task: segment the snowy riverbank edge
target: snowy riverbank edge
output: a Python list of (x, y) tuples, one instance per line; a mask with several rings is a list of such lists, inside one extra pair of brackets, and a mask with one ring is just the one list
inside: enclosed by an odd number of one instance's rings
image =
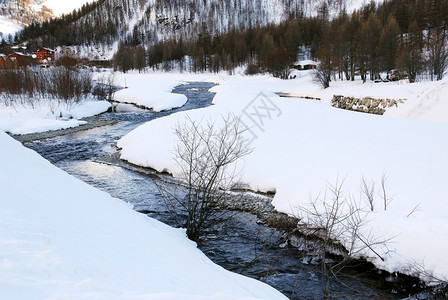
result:
[[(444, 170), (448, 169), (448, 142), (442, 138), (448, 134), (448, 126), (442, 116), (446, 106), (446, 81), (409, 84), (384, 83), (363, 85), (358, 82), (336, 82), (330, 89), (321, 90), (308, 75), (299, 76), (297, 80), (282, 81), (268, 76), (203, 76), (202, 80), (220, 82), (212, 91), (216, 94), (213, 106), (203, 109), (179, 113), (144, 124), (120, 140), (117, 145), (122, 149), (122, 158), (134, 164), (176, 174), (178, 170), (172, 158), (172, 151), (175, 141), (173, 134), (173, 127), (188, 115), (193, 120), (213, 121), (220, 122), (221, 116), (231, 113), (249, 120), (255, 106), (267, 114), (266, 103), (271, 105), (269, 118), (265, 118), (262, 128), (256, 132), (252, 145), (256, 150), (244, 160), (245, 168), (244, 181), (255, 191), (277, 191), (273, 203), (277, 210), (298, 216), (300, 209), (324, 192), (326, 185), (344, 181), (344, 194), (365, 204), (360, 191), (362, 177), (370, 184), (375, 181), (378, 191), (382, 175), (388, 174), (387, 192), (393, 199), (385, 212), (380, 197), (375, 193), (375, 210), (368, 215), (364, 234), (391, 241), (387, 246), (375, 249), (385, 261), (366, 251), (358, 254), (366, 257), (378, 267), (391, 272), (401, 272), (430, 280), (427, 275), (432, 274), (438, 278), (446, 278), (448, 271), (448, 259), (445, 254), (448, 245), (439, 238), (448, 234), (448, 205), (444, 195), (444, 187), (448, 177)], [(328, 105), (334, 94), (354, 96), (389, 97), (407, 100), (403, 105), (385, 113), (399, 117), (369, 115), (332, 108)], [(321, 98), (321, 101), (277, 97), (278, 92)], [(409, 120), (401, 118), (433, 119), (439, 122)], [(424, 268), (427, 274), (418, 274), (413, 266)], [(174, 75), (159, 74), (167, 79)]]
[[(372, 173), (377, 180), (384, 171), (384, 164), (392, 162), (392, 169), (397, 170), (404, 166), (398, 173), (392, 173), (391, 195), (399, 195), (399, 201), (395, 199), (388, 213), (375, 212), (372, 217), (379, 217), (370, 224), (372, 228), (396, 237), (388, 255), (395, 256), (387, 261), (384, 268), (394, 271), (403, 271), (412, 262), (424, 265), (427, 270), (442, 278), (447, 272), (446, 243), (440, 241), (440, 236), (446, 236), (446, 208), (441, 200), (441, 182), (446, 182), (446, 173), (442, 172), (446, 164), (446, 157), (440, 155), (446, 148), (446, 144), (440, 137), (446, 136), (446, 126), (440, 123), (413, 121), (345, 112), (320, 114), (316, 108), (319, 102), (294, 99), (281, 99), (273, 95), (272, 91), (286, 93), (297, 96), (311, 96), (322, 99), (322, 103), (329, 103), (333, 94), (382, 97), (386, 94), (392, 97), (407, 98), (405, 105), (385, 113), (390, 115), (447, 122), (444, 97), (447, 80), (433, 83), (422, 83), (409, 85), (385, 84), (334, 83), (330, 89), (322, 90), (313, 83), (309, 76), (298, 76), (297, 80), (280, 81), (267, 76), (246, 77), (242, 76), (229, 77), (225, 74), (212, 75), (202, 74), (175, 74), (153, 73), (146, 75), (160, 77), (172, 81), (213, 81), (225, 87), (216, 87), (213, 91), (218, 94), (214, 101), (216, 105), (206, 110), (201, 116), (213, 117), (209, 110), (216, 106), (229, 102), (229, 111), (233, 110), (241, 112), (261, 91), (276, 102), (286, 106), (281, 110), (293, 108), (292, 113), (287, 112), (281, 117), (294, 116), (288, 119), (294, 120), (303, 115), (297, 112), (311, 112), (307, 122), (302, 124), (306, 130), (316, 125), (312, 118), (323, 121), (330, 132), (351, 130), (345, 122), (336, 123), (344, 113), (354, 126), (351, 138), (375, 133), (372, 138), (380, 136), (384, 147), (369, 149), (370, 143), (365, 146), (352, 142), (348, 143), (354, 150), (365, 154), (353, 159), (365, 167), (365, 160), (377, 156), (383, 157), (386, 161), (369, 172), (360, 172), (361, 168), (346, 169), (336, 173), (330, 166), (331, 174), (321, 177), (319, 181), (305, 189), (304, 203), (312, 194), (312, 189), (321, 190), (326, 181), (333, 182), (337, 176), (343, 177), (353, 173), (348, 190), (354, 187), (355, 193), (359, 190), (359, 179), (355, 175), (364, 176), (369, 180)], [(144, 138), (151, 141), (150, 159), (143, 164), (150, 161), (152, 167), (157, 166), (162, 170), (171, 166), (171, 157), (162, 155), (163, 150), (170, 150), (172, 133), (172, 127), (178, 118), (184, 118), (183, 114), (159, 124), (160, 135), (148, 130)], [(274, 204), (290, 212), (295, 202), (279, 202), (279, 193), (284, 196), (295, 191), (286, 189), (288, 183), (298, 185), (292, 180), (281, 183), (285, 176), (276, 177), (277, 172), (271, 173), (275, 162), (269, 161), (276, 156), (271, 154), (259, 177), (263, 180), (252, 186), (261, 190), (278, 189)], [(322, 140), (325, 136), (309, 139), (313, 134), (320, 133), (321, 128), (310, 133), (307, 140), (300, 140), (314, 143), (316, 151), (303, 149), (303, 143), (295, 143), (293, 149), (285, 148), (285, 144), (276, 144), (273, 154), (286, 150), (287, 154), (293, 150), (302, 155), (320, 158), (325, 149), (332, 149), (333, 156), (339, 156), (346, 159), (346, 154), (341, 155), (347, 147), (334, 151), (334, 144), (315, 143)], [(322, 171), (323, 162), (312, 168), (306, 162), (297, 168), (297, 160), (292, 156), (292, 160), (284, 169), (296, 168), (307, 177), (307, 170), (315, 180), (315, 173)], [(302, 125), (291, 121), (287, 132), (279, 135), (280, 139), (288, 135), (296, 138), (297, 125)], [(264, 137), (260, 136), (256, 143), (267, 144), (273, 137), (273, 126)], [(434, 191), (430, 191), (423, 201), (414, 201), (434, 186)], [(411, 175), (420, 171), (421, 175), (408, 182)], [(342, 143), (339, 135), (329, 141)], [(411, 187), (404, 195), (399, 192), (404, 187)], [(231, 98), (242, 102), (236, 107), (232, 103)], [(418, 187), (423, 187), (416, 195), (411, 195)], [(409, 217), (405, 217), (416, 207), (417, 211)], [(395, 157), (401, 158), (399, 164), (392, 161)], [(429, 167), (422, 172), (421, 166), (425, 164)], [(440, 150), (430, 151), (434, 147), (442, 146)], [(135, 142), (136, 150), (142, 146)], [(306, 187), (307, 180), (299, 186)], [(410, 194), (409, 201), (402, 201)], [(406, 138), (401, 142), (396, 142), (402, 137)], [(283, 164), (274, 169), (281, 170)], [(372, 118), (378, 121), (364, 121)], [(430, 141), (429, 146), (425, 145), (425, 141)], [(325, 121), (325, 117), (330, 117), (330, 121)], [(299, 194), (291, 198), (297, 200)], [(140, 152), (148, 151), (143, 147)], [(439, 179), (432, 181), (439, 174)], [(165, 145), (160, 143), (169, 140)], [(382, 132), (388, 133), (381, 137)], [(376, 165), (374, 160), (370, 165)], [(370, 123), (368, 127), (361, 127)]]
[(170, 227), (136, 212), (124, 202), (94, 188), (60, 170), (4, 133), (0, 131), (0, 163), (1, 167), (0, 178), (1, 185), (0, 194), (0, 288), (5, 299), (48, 299), (52, 298), (77, 299), (267, 299), (286, 299), (282, 294), (265, 284), (227, 271), (213, 263), (187, 239), (184, 231)]

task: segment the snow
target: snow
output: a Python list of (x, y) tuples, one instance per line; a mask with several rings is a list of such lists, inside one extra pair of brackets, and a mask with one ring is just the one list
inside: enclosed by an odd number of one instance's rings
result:
[(47, 0), (43, 2), (43, 6), (44, 5), (51, 9), (55, 15), (55, 16), (59, 16), (63, 14), (67, 14), (72, 12), (73, 10), (81, 8), (84, 4), (90, 3), (94, 1), (92, 0), (75, 0), (70, 1), (52, 0)]
[[(54, 0), (44, 0), (42, 1), (36, 0), (31, 2), (27, 9), (31, 9), (36, 15), (42, 11), (43, 6), (45, 6), (53, 11), (53, 16), (58, 17), (64, 14), (69, 14), (74, 10), (79, 9), (85, 4), (93, 2), (93, 0), (74, 0), (70, 1)], [(16, 20), (6, 16), (0, 16), (0, 32), (5, 38), (9, 35), (13, 35), (22, 30), (24, 26), (19, 24)]]
[(33, 108), (29, 105), (22, 105), (8, 106), (0, 102), (0, 130), (16, 134), (24, 134), (76, 127), (86, 122), (78, 120), (79, 119), (99, 114), (108, 110), (110, 103), (105, 101), (86, 100), (74, 105), (57, 104), (52, 101), (44, 101)]
[(410, 118), (432, 121), (447, 122), (448, 118), (447, 114), (448, 110), (448, 100), (447, 96), (448, 88), (448, 77), (445, 78), (418, 92), (415, 97), (406, 102), (398, 108), (394, 108), (387, 111), (386, 115), (396, 116)]
[(4, 16), (0, 16), (0, 32), (3, 36), (4, 39), (7, 39), (7, 35), (11, 35), (16, 33), (17, 32), (22, 29), (22, 25), (21, 27), (16, 21), (12, 20), (11, 19)]
[[(362, 177), (369, 183), (376, 182), (375, 199), (375, 210), (366, 217), (369, 221), (363, 229), (365, 233), (383, 240), (392, 239), (387, 247), (376, 247), (376, 251), (385, 258), (384, 262), (371, 252), (365, 251), (358, 255), (366, 256), (379, 267), (392, 272), (398, 271), (415, 275), (409, 265), (418, 263), (437, 277), (448, 278), (448, 243), (442, 238), (448, 235), (448, 205), (445, 189), (448, 178), (448, 139), (448, 113), (446, 104), (448, 91), (447, 79), (439, 82), (425, 82), (409, 84), (402, 82), (379, 83), (343, 82), (332, 82), (330, 89), (322, 90), (312, 79), (309, 72), (296, 72), (298, 78), (294, 80), (279, 80), (266, 75), (254, 76), (228, 76), (221, 74), (201, 79), (221, 83), (211, 90), (216, 94), (213, 105), (207, 108), (178, 113), (146, 123), (122, 138), (118, 143), (122, 158), (136, 164), (170, 172), (176, 175), (180, 171), (173, 159), (175, 139), (172, 129), (188, 115), (192, 120), (220, 122), (222, 116), (233, 113), (252, 129), (247, 133), (254, 151), (244, 159), (245, 167), (243, 181), (256, 191), (276, 191), (273, 203), (278, 210), (298, 216), (300, 208), (309, 205), (310, 200), (324, 194), (326, 186), (342, 182), (345, 195), (368, 206), (360, 192)], [(385, 116), (372, 115), (337, 109), (328, 105), (333, 95), (384, 97), (395, 99), (407, 99), (398, 108), (387, 111)], [(388, 196), (393, 199), (385, 212), (379, 194), (383, 174), (387, 175), (386, 187)], [(278, 97), (277, 91), (294, 96), (308, 96), (322, 99), (321, 101)], [(173, 75), (159, 74), (160, 79), (175, 80)], [(178, 74), (177, 78), (184, 76), (192, 81), (200, 76)], [(259, 119), (254, 108), (263, 116)]]
[[(448, 235), (448, 202), (444, 193), (448, 175), (448, 116), (447, 109), (448, 79), (436, 82), (394, 82), (384, 83), (332, 81), (330, 88), (323, 90), (311, 78), (311, 71), (293, 71), (297, 78), (293, 80), (279, 80), (267, 75), (250, 76), (219, 74), (189, 74), (152, 72), (145, 74), (117, 74), (115, 83), (137, 95), (134, 102), (156, 109), (168, 109), (174, 105), (169, 93), (174, 86), (187, 81), (209, 81), (220, 83), (211, 90), (216, 94), (211, 107), (178, 113), (151, 121), (137, 128), (118, 142), (122, 158), (133, 163), (178, 174), (179, 170), (173, 159), (174, 138), (173, 127), (188, 115), (192, 120), (220, 122), (230, 111), (251, 127), (247, 133), (254, 151), (244, 159), (245, 170), (242, 179), (254, 190), (276, 192), (273, 203), (278, 210), (294, 215), (324, 192), (327, 185), (343, 182), (344, 195), (368, 206), (360, 191), (363, 177), (369, 183), (376, 182), (374, 211), (368, 214), (364, 232), (379, 239), (391, 239), (387, 247), (375, 246), (376, 250), (385, 260), (365, 251), (360, 253), (381, 268), (392, 272), (399, 271), (414, 275), (413, 263), (440, 278), (448, 278), (448, 243), (442, 238)], [(29, 161), (35, 154), (21, 148), (2, 134), (0, 193), (1, 204), (0, 257), (6, 257), (0, 263), (0, 285), (8, 286), (8, 292), (41, 295), (72, 295), (76, 298), (125, 299), (150, 294), (152, 298), (193, 298), (210, 297), (218, 299), (232, 293), (241, 297), (258, 297), (253, 292), (243, 293), (239, 288), (224, 290), (219, 284), (201, 283), (203, 290), (198, 291), (190, 273), (174, 268), (172, 280), (162, 284), (171, 265), (164, 260), (153, 269), (146, 265), (133, 267), (132, 271), (125, 267), (136, 261), (144, 262), (143, 256), (154, 250), (154, 257), (166, 257), (153, 245), (171, 244), (162, 239), (159, 244), (145, 239), (147, 226), (168, 232), (184, 241), (184, 233), (166, 227), (152, 220), (143, 221), (134, 213), (127, 211), (115, 200), (72, 179), (62, 179), (68, 176), (36, 158), (36, 165)], [(54, 120), (61, 114), (77, 119), (99, 107), (94, 102), (64, 110), (47, 107), (43, 104), (33, 110), (0, 106), (0, 129), (13, 132), (40, 130), (32, 119)], [(389, 108), (383, 116), (365, 114), (337, 109), (329, 105), (334, 94), (346, 96), (407, 99), (396, 108)], [(379, 195), (382, 174), (387, 174), (386, 189), (391, 201), (385, 212)], [(217, 282), (235, 281), (233, 275), (222, 275)], [(74, 215), (84, 217), (86, 224), (78, 224)], [(295, 98), (281, 98), (275, 93), (283, 93)], [(296, 98), (306, 96), (322, 100), (308, 100)], [(54, 175), (36, 174), (40, 170)], [(259, 119), (254, 108), (264, 115)], [(43, 182), (35, 178), (52, 178)]]
[(19, 143), (0, 131), (0, 183), (0, 287), (2, 299), (187, 299), (287, 299), (267, 284), (229, 272), (214, 264), (187, 239), (184, 231), (170, 227), (136, 212), (126, 203), (94, 188), (56, 168), (33, 151), (25, 148)]
[(171, 93), (172, 89), (176, 86), (184, 83), (179, 81), (168, 81), (163, 78), (146, 74), (140, 74), (120, 74), (116, 80), (117, 84), (123, 85), (125, 88), (118, 91), (114, 94), (114, 101), (133, 104), (157, 111), (167, 110), (183, 106), (186, 103), (187, 99), (185, 95), (175, 94)]

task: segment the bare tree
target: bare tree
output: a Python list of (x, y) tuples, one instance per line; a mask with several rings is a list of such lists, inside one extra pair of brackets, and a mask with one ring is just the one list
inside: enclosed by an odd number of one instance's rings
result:
[(237, 187), (242, 168), (237, 162), (252, 151), (244, 138), (245, 126), (233, 114), (223, 119), (223, 126), (219, 128), (212, 121), (206, 124), (187, 118), (185, 122), (177, 124), (174, 131), (178, 141), (174, 150), (176, 163), (180, 169), (180, 185), (168, 188), (164, 185), (158, 184), (159, 189), (166, 200), (167, 205), (173, 213), (183, 213), (185, 219), (183, 225), (186, 229), (187, 235), (191, 240), (198, 241), (204, 230), (210, 226), (210, 220), (221, 213), (221, 209), (226, 207), (229, 197), (228, 191)]
[(331, 76), (334, 70), (334, 58), (333, 54), (329, 51), (323, 48), (322, 48), (318, 51), (317, 56), (320, 62), (318, 67), (315, 71), (313, 75), (315, 81), (321, 85), (324, 89), (328, 88), (330, 85), (331, 80)]
[(140, 45), (136, 47), (134, 59), (134, 68), (137, 69), (141, 74), (141, 72), (146, 66), (146, 55), (145, 50), (143, 46)]
[(407, 36), (403, 37), (400, 48), (400, 54), (397, 62), (400, 69), (407, 72), (410, 82), (415, 82), (417, 75), (421, 72), (423, 63), (422, 44), (423, 44), (421, 35), (421, 31), (415, 19), (411, 24), (409, 28), (410, 33)]
[(448, 67), (448, 53), (447, 36), (446, 31), (442, 28), (436, 28), (430, 32), (429, 36), (429, 40), (427, 45), (429, 54), (427, 59), (429, 67), (431, 68), (431, 78), (434, 74), (437, 80), (441, 80), (445, 72)]
[(389, 204), (393, 199), (393, 197), (388, 196), (387, 192), (386, 191), (386, 184), (388, 176), (387, 172), (383, 173), (381, 180), (381, 190), (379, 193), (380, 198), (383, 200), (384, 208), (385, 212), (387, 209), (387, 207)]

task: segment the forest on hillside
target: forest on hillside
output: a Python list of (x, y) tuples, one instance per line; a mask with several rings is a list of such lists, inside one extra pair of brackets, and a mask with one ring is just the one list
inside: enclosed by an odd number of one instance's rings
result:
[[(101, 0), (84, 6), (79, 10), (55, 20), (28, 26), (20, 35), (20, 41), (28, 41), (30, 46), (37, 47), (43, 45), (52, 47), (78, 45), (111, 45), (115, 43), (113, 62), (115, 68), (125, 72), (131, 69), (141, 69), (148, 67), (167, 70), (178, 69), (196, 72), (227, 70), (231, 72), (236, 67), (246, 65), (248, 74), (267, 71), (278, 77), (287, 78), (289, 69), (304, 49), (315, 59), (319, 59), (323, 77), (336, 76), (341, 79), (354, 80), (355, 74), (360, 75), (363, 81), (377, 78), (381, 72), (397, 69), (409, 76), (410, 80), (415, 80), (419, 74), (426, 74), (433, 79), (441, 79), (447, 68), (448, 60), (447, 40), (448, 0), (387, 0), (380, 4), (373, 1), (354, 12), (347, 13), (341, 1), (323, 2), (314, 16), (307, 16), (304, 10), (304, 0), (281, 0), (282, 10), (273, 15), (267, 15), (269, 1), (259, 1), (260, 7), (256, 6), (254, 0), (227, 0), (218, 2), (177, 0), (148, 2), (143, 0)], [(215, 17), (204, 17), (205, 12)]]

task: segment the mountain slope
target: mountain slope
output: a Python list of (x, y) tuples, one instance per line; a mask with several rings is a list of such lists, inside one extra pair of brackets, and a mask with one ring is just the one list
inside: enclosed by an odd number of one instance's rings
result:
[[(111, 58), (117, 47), (119, 41), (125, 41), (131, 44), (140, 44), (149, 45), (155, 42), (172, 38), (188, 40), (197, 39), (198, 35), (206, 33), (212, 35), (236, 29), (241, 30), (246, 28), (271, 24), (277, 24), (292, 17), (296, 17), (316, 15), (318, 10), (325, 3), (330, 15), (334, 15), (347, 8), (353, 9), (358, 8), (363, 4), (359, 1), (349, 0), (227, 0), (220, 1), (214, 0), (104, 0), (96, 2), (93, 9), (86, 14), (73, 16), (69, 22), (65, 19), (53, 28), (44, 28), (41, 32), (51, 32), (45, 37), (40, 37), (42, 42), (51, 47), (64, 45), (69, 46), (76, 46), (76, 52), (98, 59), (103, 58)], [(25, 39), (30, 38), (25, 35)]]
[(93, 1), (91, 0), (73, 0), (69, 1), (53, 0), (2, 0), (0, 3), (0, 37), (3, 35), (13, 34), (20, 30), (24, 27), (34, 22), (40, 23), (48, 20), (56, 16), (61, 16), (81, 7), (86, 3)]

